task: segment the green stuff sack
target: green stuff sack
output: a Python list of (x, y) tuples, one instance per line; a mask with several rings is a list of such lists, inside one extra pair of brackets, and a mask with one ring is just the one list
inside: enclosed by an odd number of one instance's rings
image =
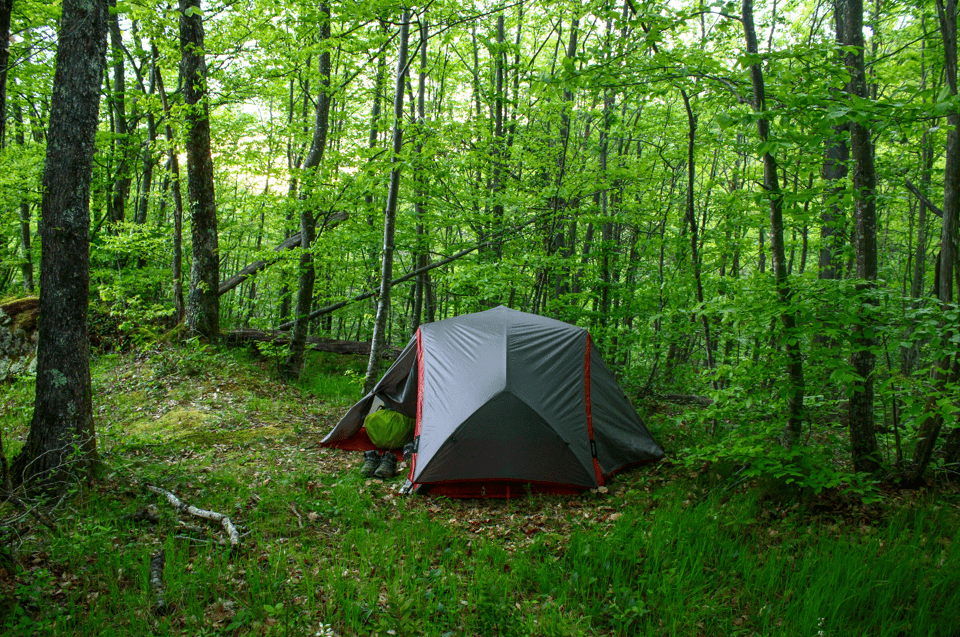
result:
[(368, 415), (364, 421), (367, 434), (371, 441), (380, 449), (393, 449), (400, 448), (413, 439), (415, 426), (415, 420), (397, 412), (386, 409), (382, 409)]

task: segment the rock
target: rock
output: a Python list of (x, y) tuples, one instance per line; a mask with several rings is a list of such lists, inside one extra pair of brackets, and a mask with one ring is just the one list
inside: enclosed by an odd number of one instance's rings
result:
[(0, 382), (25, 374), (35, 373), (36, 365), (37, 321), (39, 314), (39, 300), (34, 296), (0, 303)]

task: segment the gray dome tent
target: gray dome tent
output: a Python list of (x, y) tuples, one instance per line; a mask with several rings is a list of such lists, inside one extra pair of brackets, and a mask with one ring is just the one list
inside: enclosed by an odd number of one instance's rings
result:
[(358, 450), (375, 448), (363, 430), (363, 421), (378, 397), (388, 407), (416, 419), (415, 450), (408, 478), (414, 491), (465, 497), (509, 497), (529, 490), (569, 494), (604, 485), (614, 473), (631, 465), (660, 460), (664, 455), (604, 363), (586, 330), (567, 323), (502, 307), (422, 325), (371, 393), (353, 406), (321, 443), (326, 446)]

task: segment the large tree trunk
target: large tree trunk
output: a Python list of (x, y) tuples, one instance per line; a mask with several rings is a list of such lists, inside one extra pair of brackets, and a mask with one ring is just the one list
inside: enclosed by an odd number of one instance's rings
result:
[(35, 408), (27, 441), (13, 464), (13, 480), (17, 483), (35, 483), (58, 489), (71, 474), (92, 472), (97, 456), (92, 413), (87, 324), (89, 279), (89, 194), (100, 99), (100, 84), (105, 64), (107, 0), (64, 0), (56, 64), (41, 209), (40, 234), (42, 238), (40, 312)]
[(405, 8), (402, 12), (394, 101), (393, 143), (392, 165), (387, 199), (384, 215), (383, 251), (380, 287), (369, 360), (364, 383), (364, 393), (370, 392), (379, 378), (382, 351), (386, 345), (386, 331), (390, 307), (393, 265), (395, 225), (400, 183), (400, 155), (404, 131), (403, 126), (403, 99), (407, 62), (410, 10)]
[[(764, 174), (763, 187), (768, 193), (770, 204), (770, 245), (781, 320), (784, 327), (790, 386), (788, 392), (788, 425), (784, 432), (783, 442), (787, 447), (799, 442), (804, 414), (803, 401), (805, 389), (799, 338), (796, 327), (796, 319), (791, 307), (794, 293), (788, 280), (783, 237), (783, 195), (779, 182), (776, 160), (768, 150), (763, 154)], [(754, 110), (760, 114), (757, 124), (758, 133), (762, 143), (769, 141), (769, 122), (766, 117), (764, 80), (760, 64), (756, 63), (749, 65), (754, 96)], [(742, 13), (747, 52), (755, 58), (759, 55), (753, 16), (753, 0), (743, 0)]]
[[(854, 352), (851, 357), (851, 363), (859, 377), (848, 402), (848, 421), (854, 467), (858, 471), (877, 473), (881, 469), (878, 446), (874, 428), (874, 381), (873, 376), (875, 365), (872, 310), (876, 303), (877, 253), (876, 208), (875, 197), (876, 179), (870, 130), (854, 118), (849, 123), (851, 156), (853, 169), (852, 182), (855, 203), (856, 255), (857, 288), (861, 296), (860, 317), (853, 327)], [(852, 99), (868, 100), (864, 63), (863, 16), (862, 0), (846, 0), (845, 46), (847, 51), (845, 62), (851, 78), (848, 90)]]
[(181, 73), (184, 84), (187, 168), (188, 176), (188, 198), (190, 203), (192, 227), (192, 256), (191, 283), (186, 306), (186, 320), (191, 331), (211, 340), (219, 338), (219, 257), (216, 207), (210, 139), (209, 113), (206, 98), (206, 68), (204, 56), (204, 33), (200, 11), (200, 0), (179, 0), (180, 17)]
[[(315, 239), (317, 218), (310, 206), (303, 205), (300, 213), (301, 237), (301, 251), (297, 302), (289, 352), (283, 367), (284, 374), (291, 377), (298, 376), (303, 365), (316, 275), (311, 252), (311, 247)], [(320, 85), (318, 93), (314, 131), (310, 150), (304, 162), (304, 170), (316, 172), (324, 156), (329, 125), (331, 57), (328, 49), (324, 48), (319, 58)], [(325, 46), (330, 36), (330, 10), (328, 5), (320, 4), (319, 34), (321, 46)], [(308, 197), (316, 180), (314, 176), (305, 177), (301, 192), (301, 199)]]

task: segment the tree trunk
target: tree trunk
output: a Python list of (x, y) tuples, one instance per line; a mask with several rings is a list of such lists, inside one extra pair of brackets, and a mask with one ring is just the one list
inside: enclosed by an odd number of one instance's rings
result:
[[(847, 123), (833, 126), (833, 136), (827, 147), (821, 172), (823, 178), (827, 183), (826, 192), (821, 221), (821, 244), (819, 258), (819, 278), (823, 280), (840, 279), (841, 269), (837, 260), (837, 251), (842, 247), (838, 241), (837, 225), (841, 223), (843, 214), (840, 204), (840, 199), (843, 189), (843, 182), (847, 176), (847, 164), (849, 157), (849, 148), (847, 144)], [(834, 20), (837, 46), (842, 46), (845, 41), (845, 0), (834, 0)]]
[(35, 408), (27, 441), (12, 465), (14, 482), (39, 484), (52, 489), (62, 489), (66, 479), (81, 472), (91, 476), (97, 457), (92, 411), (87, 324), (89, 280), (89, 194), (99, 110), (100, 84), (104, 72), (108, 8), (105, 0), (63, 0), (41, 205), (40, 234), (42, 238), (39, 332)]
[[(943, 215), (937, 285), (937, 293), (943, 312), (948, 312), (954, 298), (954, 275), (960, 231), (960, 163), (960, 112), (955, 109), (947, 114), (948, 130), (945, 153)], [(912, 485), (919, 484), (930, 461), (944, 421), (944, 407), (942, 403), (950, 398), (950, 384), (956, 380), (957, 360), (956, 346), (952, 341), (957, 333), (956, 321), (943, 318), (940, 325), (942, 349), (945, 354), (940, 357), (932, 374), (934, 392), (927, 401), (928, 418), (923, 422), (918, 433), (912, 462), (905, 475), (905, 481)], [(944, 72), (950, 94), (954, 99), (958, 92), (957, 75), (957, 0), (937, 0), (937, 8), (944, 48)], [(952, 460), (956, 453), (957, 434), (951, 432), (949, 454)]]
[[(874, 426), (874, 381), (873, 376), (875, 365), (872, 310), (876, 303), (877, 254), (876, 209), (875, 197), (876, 179), (870, 130), (854, 118), (849, 122), (851, 159), (853, 168), (852, 183), (854, 192), (856, 237), (855, 241), (858, 290), (861, 296), (860, 317), (852, 327), (854, 348), (851, 363), (858, 376), (848, 401), (848, 422), (854, 467), (858, 471), (877, 473), (881, 470), (879, 452)], [(851, 75), (848, 90), (852, 99), (867, 100), (868, 96), (864, 66), (863, 13), (862, 0), (846, 0), (845, 63)]]
[[(173, 246), (174, 252), (171, 267), (172, 271), (171, 275), (173, 282), (173, 293), (175, 309), (174, 318), (178, 324), (185, 319), (185, 305), (182, 284), (182, 228), (183, 212), (182, 197), (180, 187), (180, 174), (178, 157), (174, 145), (174, 135), (170, 121), (171, 114), (159, 67), (155, 67), (155, 77), (164, 113), (165, 131), (165, 136), (168, 147), (168, 157), (169, 171), (172, 177), (170, 184), (174, 202), (174, 229)], [(155, 60), (158, 56), (157, 46), (151, 45), (151, 54)]]
[[(789, 446), (799, 442), (804, 414), (803, 401), (805, 389), (799, 338), (796, 327), (796, 320), (792, 307), (794, 293), (788, 280), (783, 239), (783, 194), (779, 183), (776, 160), (768, 150), (763, 154), (764, 174), (763, 184), (770, 200), (770, 245), (780, 313), (780, 319), (784, 327), (790, 386), (788, 390), (788, 424), (783, 437), (784, 446)], [(750, 64), (750, 73), (754, 96), (754, 110), (761, 115), (757, 122), (758, 133), (762, 144), (769, 140), (769, 122), (766, 118), (764, 81), (760, 63)], [(753, 0), (742, 0), (742, 14), (747, 52), (752, 56), (759, 56), (753, 17)]]
[[(426, 194), (426, 173), (424, 169), (422, 153), (424, 136), (426, 135), (425, 114), (425, 99), (427, 70), (428, 22), (422, 18), (420, 28), (420, 64), (416, 110), (416, 117), (418, 125), (418, 138), (414, 152), (416, 157), (414, 178), (415, 186), (415, 214), (417, 221), (416, 232), (417, 238), (414, 257), (417, 270), (428, 264), (428, 253), (427, 231), (422, 220), (425, 214), (424, 205)], [(428, 279), (428, 275), (425, 271), (415, 279), (414, 298), (411, 326), (411, 333), (415, 334), (422, 320), (425, 287)]]
[(129, 166), (131, 162), (132, 151), (125, 105), (125, 92), (124, 53), (116, 0), (109, 0), (108, 30), (109, 29), (113, 83), (110, 102), (115, 124), (115, 132), (119, 138), (120, 160), (114, 175), (110, 221), (116, 223), (125, 222), (125, 206), (132, 179)]
[(405, 8), (402, 13), (394, 101), (394, 109), (392, 163), (387, 201), (384, 214), (383, 254), (382, 259), (381, 282), (371, 345), (371, 350), (364, 385), (364, 393), (370, 392), (379, 378), (381, 359), (380, 353), (386, 345), (385, 335), (389, 315), (393, 266), (395, 225), (400, 181), (400, 153), (402, 149), (403, 130), (403, 98), (407, 61), (410, 11)]
[[(150, 193), (152, 186), (153, 171), (156, 161), (154, 154), (154, 147), (157, 135), (155, 116), (152, 109), (147, 109), (147, 139), (142, 150), (142, 167), (143, 181), (134, 221), (138, 224), (146, 223), (149, 205)], [(154, 95), (156, 91), (157, 59), (152, 57), (151, 61), (149, 87), (149, 95)]]
[[(28, 201), (22, 199), (20, 205), (20, 234), (22, 255), (21, 268), (24, 291), (28, 294), (34, 294), (34, 278), (31, 243), (31, 208)], [(25, 135), (21, 104), (18, 102), (13, 105), (13, 113), (17, 128), (15, 135), (17, 144), (21, 146), (25, 146)]]
[[(287, 377), (298, 377), (303, 364), (316, 275), (312, 257), (311, 248), (316, 236), (317, 217), (310, 207), (303, 203), (300, 216), (301, 242), (300, 270), (294, 322), (288, 355), (282, 369)], [(319, 31), (320, 45), (324, 48), (318, 60), (320, 79), (316, 107), (313, 137), (303, 168), (314, 173), (304, 178), (300, 197), (301, 201), (309, 197), (317, 181), (316, 176), (325, 152), (329, 125), (331, 56), (326, 46), (330, 37), (330, 6), (321, 2), (320, 11)]]
[(7, 80), (8, 75), (10, 27), (13, 0), (0, 0), (0, 149), (4, 148), (6, 143), (5, 139)]
[(708, 370), (713, 370), (715, 366), (713, 354), (714, 350), (710, 328), (710, 321), (703, 307), (704, 301), (704, 291), (701, 276), (701, 267), (699, 253), (699, 236), (695, 211), (694, 191), (695, 183), (695, 145), (697, 117), (692, 110), (689, 98), (685, 90), (681, 89), (681, 93), (688, 119), (687, 176), (686, 207), (686, 215), (690, 229), (691, 253), (691, 259), (696, 287), (696, 295), (703, 326)]
[(192, 227), (192, 257), (191, 282), (186, 308), (186, 319), (190, 331), (211, 340), (219, 338), (219, 255), (216, 206), (210, 138), (209, 116), (206, 95), (206, 66), (204, 56), (204, 32), (200, 10), (200, 0), (179, 0), (180, 17), (181, 73), (184, 82), (185, 116), (185, 142), (188, 165), (188, 198), (190, 203)]

